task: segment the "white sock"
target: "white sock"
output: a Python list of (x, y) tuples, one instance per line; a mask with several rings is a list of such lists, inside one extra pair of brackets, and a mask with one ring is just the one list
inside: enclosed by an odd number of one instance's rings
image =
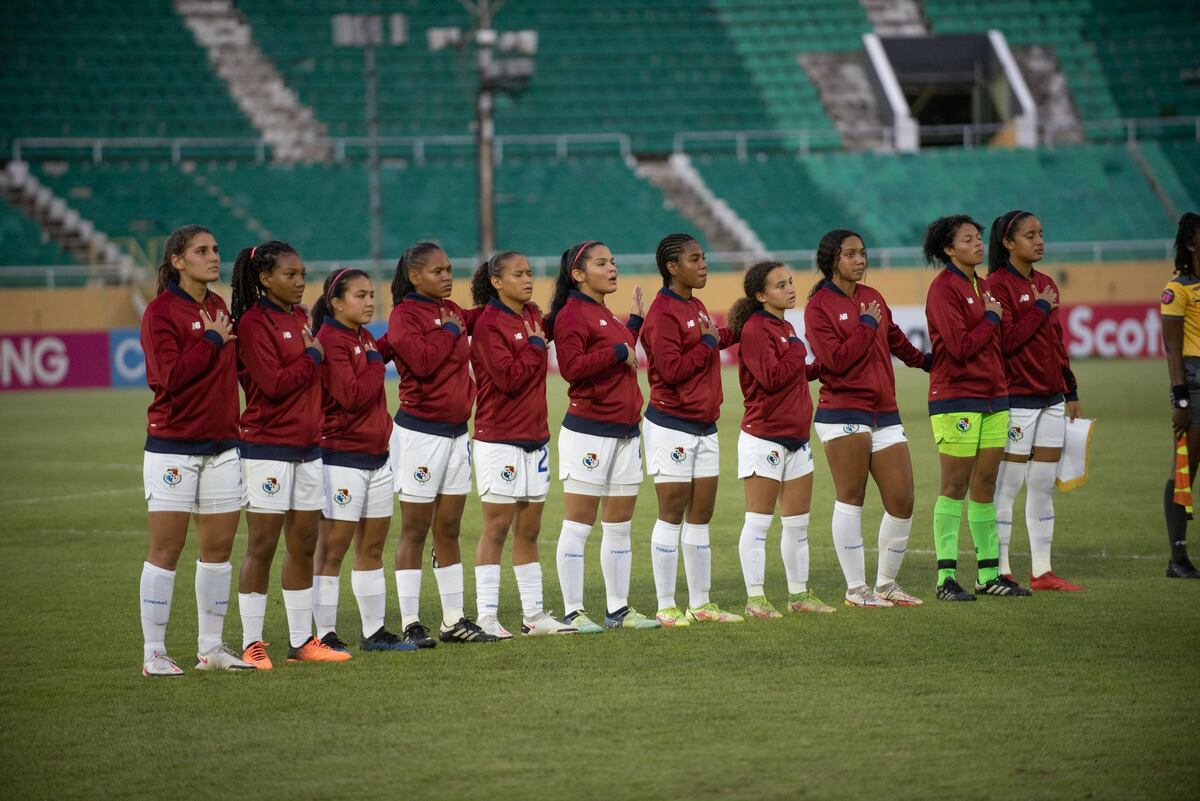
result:
[(336, 576), (315, 575), (314, 579), (313, 600), (313, 614), (318, 638), (322, 638), (329, 633), (336, 631), (338, 605), (340, 590), (340, 578)]
[(359, 608), (363, 634), (363, 638), (368, 638), (383, 627), (386, 611), (386, 578), (382, 568), (367, 571), (351, 570), (352, 590)]
[(282, 590), (283, 598), (289, 626), (289, 643), (293, 648), (298, 648), (305, 644), (312, 635), (312, 611), (313, 591), (311, 587), (303, 590)]
[(478, 564), (474, 568), (475, 572), (477, 605), (477, 617), (482, 618), (487, 615), (496, 616), (498, 613), (500, 589), (500, 564)]
[(774, 515), (746, 512), (743, 526), (739, 540), (739, 553), (742, 570), (748, 598), (764, 596), (766, 548), (767, 535)]
[(689, 595), (689, 607), (698, 608), (710, 602), (709, 594), (711, 586), (711, 556), (709, 530), (708, 524), (696, 524), (684, 523), (682, 530), (683, 556)]
[(861, 528), (862, 507), (835, 501), (832, 523), (832, 535), (839, 562), (849, 590), (865, 585), (865, 569)]
[(525, 564), (513, 566), (524, 618), (531, 618), (543, 611), (543, 595), (542, 568), (538, 561)]
[(607, 612), (614, 612), (628, 605), (628, 600), (632, 560), (631, 521), (623, 522), (602, 522), (601, 559), (601, 567), (607, 595)]
[(414, 569), (403, 569), (395, 571), (395, 578), (402, 620), (402, 628), (406, 628), (413, 623), (419, 621), (419, 606), (422, 578), (422, 572), (420, 568)]
[(464, 589), (463, 567), (461, 562), (451, 565), (435, 568), (433, 572), (441, 600), (443, 625), (452, 626), (464, 617)]
[(994, 498), (997, 530), (999, 542), (999, 572), (1004, 575), (1012, 575), (1009, 555), (1012, 532), (1014, 500), (1025, 481), (1026, 464), (1006, 461), (1001, 461), (997, 477)]
[(228, 605), (231, 587), (232, 567), (228, 561), (220, 563), (205, 563), (197, 560), (195, 587), (198, 615), (198, 649), (201, 654), (222, 644), (223, 624)]
[(900, 519), (885, 512), (881, 521), (878, 536), (878, 562), (876, 588), (895, 582), (902, 564), (912, 526), (912, 518)]
[(674, 595), (676, 585), (679, 539), (682, 524), (674, 524), (658, 519), (652, 531), (651, 544), (651, 557), (657, 597), (660, 610), (676, 606)]
[(809, 544), (808, 540), (809, 514), (782, 517), (783, 535), (781, 539), (781, 551), (790, 594), (799, 594), (806, 592), (809, 575)]
[(263, 640), (263, 632), (267, 601), (267, 595), (259, 593), (238, 593), (239, 611), (243, 627), (242, 649), (247, 648), (251, 643)]
[(591, 530), (590, 525), (564, 519), (562, 523), (556, 551), (556, 558), (558, 573), (564, 604), (564, 617), (584, 608), (584, 559), (586, 542)]
[(1028, 465), (1026, 506), (1025, 507), (1026, 523), (1029, 536), (1032, 560), (1032, 576), (1039, 576), (1051, 570), (1051, 549), (1054, 531), (1054, 521), (1055, 515), (1052, 496), (1055, 486), (1057, 463), (1030, 461)]
[(175, 572), (158, 567), (148, 562), (144, 562), (140, 580), (140, 614), (144, 640), (144, 661), (149, 660), (155, 652), (166, 654), (165, 633), (171, 607), (175, 577)]

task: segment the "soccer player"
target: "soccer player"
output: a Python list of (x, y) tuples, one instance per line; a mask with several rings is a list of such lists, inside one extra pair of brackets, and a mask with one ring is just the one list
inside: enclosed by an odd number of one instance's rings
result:
[(833, 612), (807, 586), (809, 571), (808, 524), (812, 490), (812, 455), (808, 439), (812, 413), (806, 348), (784, 316), (787, 309), (795, 308), (796, 295), (790, 270), (782, 262), (762, 261), (747, 269), (743, 283), (744, 295), (730, 308), (728, 325), (739, 341), (739, 379), (744, 399), (744, 411), (738, 443), (738, 477), (743, 480), (746, 511), (738, 549), (747, 593), (746, 616), (775, 619), (782, 616), (765, 595), (766, 539), (778, 501), (782, 517), (781, 551), (789, 590), (789, 610), (796, 612)]
[(142, 674), (148, 677), (176, 677), (184, 672), (167, 654), (165, 640), (178, 559), (186, 540), (190, 516), (195, 515), (199, 552), (195, 581), (199, 628), (196, 670), (254, 670), (254, 666), (240, 659), (221, 640), (231, 586), (232, 569), (229, 560), (242, 502), (242, 473), (237, 448), (238, 397), (236, 357), (232, 327), (225, 302), (207, 286), (219, 279), (219, 248), (211, 232), (197, 224), (175, 229), (165, 243), (163, 260), (158, 269), (158, 294), (147, 306), (141, 322), (141, 343), (146, 359), (147, 382), (154, 396), (149, 408), (143, 474), (148, 513), (149, 551), (140, 576), (141, 619), (144, 641)]
[(282, 573), (283, 596), (289, 627), (288, 661), (348, 661), (350, 654), (333, 650), (312, 635), (313, 560), (318, 523), (324, 504), (324, 481), (320, 447), (320, 429), (322, 420), (320, 366), (324, 351), (319, 341), (312, 337), (306, 312), (300, 306), (305, 288), (306, 269), (297, 252), (286, 242), (272, 241), (240, 251), (233, 266), (231, 314), (236, 324), (239, 377), (247, 402), (239, 423), (248, 537), (246, 554), (240, 569), (238, 602), (243, 629), (243, 660), (261, 670), (273, 667), (262, 638), (270, 569), (281, 531), (285, 531), (285, 555)]
[[(719, 470), (719, 453), (716, 423), (722, 398), (719, 351), (737, 342), (730, 328), (717, 329), (702, 302), (692, 292), (707, 285), (707, 264), (701, 244), (688, 234), (671, 234), (660, 240), (655, 259), (664, 284), (649, 307), (641, 335), (647, 353), (650, 394), (645, 423), (647, 472), (654, 477), (659, 510), (652, 536), (651, 555), (659, 608), (656, 618), (665, 626), (685, 626), (694, 621), (741, 622), (743, 617), (723, 610), (710, 599), (711, 559), (709, 525), (715, 503)], [(689, 602), (686, 614), (679, 609), (674, 599), (681, 529)]]
[[(1172, 428), (1175, 442), (1186, 436), (1189, 481), (1194, 481), (1200, 456), (1200, 418), (1193, 414), (1193, 406), (1200, 401), (1200, 215), (1188, 212), (1179, 219), (1175, 243), (1175, 274), (1162, 293), (1160, 310), (1168, 369), (1172, 393)], [(1200, 578), (1200, 573), (1188, 558), (1186, 543), (1188, 514), (1185, 507), (1175, 501), (1175, 479), (1173, 475), (1166, 483), (1164, 498), (1164, 509), (1171, 556), (1166, 571), (1167, 578)]]
[[(805, 310), (806, 336), (818, 362), (821, 386), (814, 427), (824, 446), (836, 492), (831, 532), (847, 585), (845, 605), (867, 608), (922, 605), (922, 600), (902, 589), (896, 580), (902, 564), (912, 526), (914, 494), (911, 460), (896, 400), (892, 356), (910, 367), (929, 369), (933, 358), (913, 346), (892, 318), (891, 312), (880, 292), (862, 282), (869, 264), (863, 238), (851, 230), (839, 229), (828, 232), (819, 242), (816, 261), (822, 277), (813, 287)], [(874, 590), (866, 584), (861, 516), (868, 476), (874, 477), (885, 510), (878, 532), (878, 562)]]
[(999, 572), (999, 546), (993, 500), (997, 473), (1008, 432), (1008, 394), (1000, 342), (1002, 307), (975, 272), (983, 260), (982, 226), (964, 214), (936, 219), (927, 229), (923, 247), (926, 262), (943, 266), (927, 293), (926, 314), (933, 352), (929, 394), (931, 424), (940, 455), (941, 486), (934, 510), (934, 532), (938, 566), (937, 598), (949, 601), (972, 601), (976, 599), (957, 582), (958, 537), (964, 499), (969, 491), (967, 518), (977, 554), (978, 572), (975, 595), (1026, 596), (1031, 592)]
[(509, 528), (514, 530), (512, 562), (523, 611), (522, 633), (528, 636), (575, 633), (575, 629), (544, 612), (542, 576), (537, 544), (545, 500), (549, 490), (548, 415), (546, 398), (547, 348), (540, 309), (532, 302), (533, 275), (527, 258), (516, 252), (503, 250), (480, 265), (472, 281), (472, 300), (483, 309), (473, 325), (470, 359), (478, 385), (474, 437), (475, 477), (483, 511), (483, 530), (476, 550), (475, 569), (479, 628), (503, 640), (513, 637), (499, 622), (500, 559)]
[(446, 253), (436, 244), (422, 241), (408, 248), (398, 261), (392, 284), (393, 305), (386, 337), (400, 376), (399, 401), (392, 438), (393, 463), (402, 519), (401, 538), (395, 554), (395, 574), (406, 641), (427, 649), (436, 644), (418, 617), (424, 543), (432, 526), (435, 558), (434, 574), (441, 599), (442, 612), (439, 639), (446, 643), (493, 642), (498, 638), (484, 631), (464, 613), (463, 569), (459, 546), (461, 520), (471, 480), (470, 446), (467, 425), (477, 390), (469, 369), (470, 351), (462, 309), (449, 299), (453, 287), (452, 268)]
[(590, 239), (567, 249), (562, 255), (549, 313), (545, 320), (546, 335), (553, 342), (560, 374), (568, 383), (569, 406), (558, 436), (559, 479), (563, 481), (564, 513), (555, 555), (565, 609), (564, 622), (582, 633), (598, 633), (604, 630), (586, 614), (584, 603), (584, 548), (602, 502), (601, 568), (606, 588), (607, 603), (604, 628), (657, 628), (659, 623), (641, 614), (628, 603), (632, 556), (631, 523), (642, 474), (639, 427), (642, 397), (637, 378), (636, 336), (643, 320), (640, 286), (633, 290), (633, 314), (622, 324), (606, 306), (605, 299), (617, 290), (618, 268), (607, 245)]
[(324, 350), (321, 372), (323, 391), (323, 419), (321, 431), (325, 490), (324, 515), (331, 523), (319, 529), (315, 563), (314, 617), (321, 642), (335, 650), (348, 650), (336, 633), (341, 563), (353, 540), (356, 547), (351, 579), (362, 622), (361, 651), (411, 651), (417, 648), (385, 628), (386, 584), (382, 556), (393, 512), (393, 477), (388, 453), (392, 427), (384, 387), (385, 361), (373, 336), (365, 327), (374, 316), (374, 290), (369, 277), (363, 270), (344, 268), (330, 273), (312, 310), (312, 326)]
[(1065, 418), (1075, 419), (1080, 413), (1077, 385), (1066, 351), (1058, 313), (1059, 291), (1051, 276), (1033, 269), (1045, 252), (1042, 222), (1029, 211), (1013, 210), (995, 219), (990, 230), (988, 254), (988, 288), (1002, 306), (1001, 344), (1009, 393), (1009, 425), (1005, 451), (998, 473), (995, 501), (1000, 550), (1000, 573), (1012, 578), (1009, 551), (1012, 535), (1014, 497), (1026, 483), (1025, 518), (1032, 558), (1030, 590), (1080, 591), (1083, 587), (1060, 578), (1051, 570), (1051, 550), (1055, 521), (1053, 498), (1058, 464), (1065, 439)]

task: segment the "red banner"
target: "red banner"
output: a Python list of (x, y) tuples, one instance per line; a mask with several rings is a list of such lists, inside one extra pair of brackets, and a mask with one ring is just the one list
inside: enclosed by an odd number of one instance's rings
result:
[(111, 385), (109, 342), (108, 332), (89, 332), (85, 333), (40, 333), (0, 335), (0, 391), (89, 387), (107, 387)]
[(1150, 303), (1140, 304), (1083, 304), (1064, 306), (1060, 311), (1060, 319), (1068, 352), (1071, 358), (1157, 358), (1163, 355), (1161, 324), (1158, 305)]

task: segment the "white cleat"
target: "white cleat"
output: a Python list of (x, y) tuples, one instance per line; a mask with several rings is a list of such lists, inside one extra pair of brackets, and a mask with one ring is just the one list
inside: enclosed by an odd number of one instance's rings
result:
[(514, 636), (500, 623), (495, 615), (485, 615), (480, 617), (475, 621), (481, 630), (499, 639), (510, 639)]
[(143, 676), (152, 678), (163, 677), (172, 677), (183, 676), (184, 672), (172, 658), (162, 652), (154, 651), (150, 659), (144, 662), (142, 671)]
[(893, 602), (878, 595), (864, 585), (847, 591), (845, 598), (845, 605), (849, 607), (870, 608), (885, 608), (894, 606)]
[(253, 671), (257, 669), (254, 664), (244, 661), (223, 643), (208, 651), (198, 654), (195, 669), (205, 671)]
[(521, 631), (524, 636), (535, 636), (565, 634), (573, 634), (578, 633), (577, 629), (558, 620), (542, 610), (531, 617), (523, 618)]
[(892, 582), (885, 585), (877, 586), (874, 591), (877, 596), (889, 601), (894, 605), (899, 606), (918, 606), (923, 605), (923, 600), (905, 591), (896, 582)]

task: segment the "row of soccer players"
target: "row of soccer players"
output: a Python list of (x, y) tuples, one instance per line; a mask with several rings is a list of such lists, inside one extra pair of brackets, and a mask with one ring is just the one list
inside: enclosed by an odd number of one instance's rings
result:
[[(374, 313), (374, 288), (365, 272), (348, 268), (331, 272), (309, 316), (302, 308), (305, 267), (292, 247), (275, 241), (241, 251), (235, 263), (231, 314), (207, 285), (219, 279), (217, 244), (208, 230), (190, 225), (171, 234), (160, 270), (160, 295), (147, 307), (141, 333), (152, 390), (144, 475), (151, 548), (141, 578), (145, 676), (182, 675), (164, 645), (176, 565), (192, 513), (197, 519), (198, 670), (271, 668), (263, 637), (270, 564), (282, 531), (286, 549), (282, 580), (289, 630), (288, 661), (346, 661), (351, 653), (335, 631), (341, 563), (353, 541), (352, 587), (362, 619), (362, 650), (413, 650), (436, 645), (418, 610), (425, 543), (432, 530), (443, 642), (488, 642), (512, 636), (499, 621), (500, 556), (509, 532), (524, 635), (556, 634), (744, 620), (710, 599), (710, 522), (719, 473), (716, 424), (722, 399), (719, 351), (737, 342), (744, 408), (737, 454), (747, 509), (739, 543), (749, 617), (780, 617), (764, 590), (767, 533), (777, 508), (782, 517), (781, 547), (791, 612), (834, 612), (808, 587), (812, 465), (810, 425), (824, 444), (836, 488), (832, 535), (847, 585), (844, 604), (863, 608), (923, 603), (896, 583), (912, 527), (913, 477), (895, 397), (892, 357), (930, 373), (929, 406), (943, 474), (934, 517), (940, 600), (1028, 595), (1012, 578), (1007, 556), (1013, 498), (1025, 481), (1035, 589), (1079, 589), (1050, 572), (1053, 480), (1067, 414), (1079, 413), (1057, 316), (1057, 290), (1050, 278), (1032, 268), (1042, 255), (1042, 224), (1029, 212), (1015, 211), (994, 221), (989, 278), (975, 274), (983, 259), (982, 227), (964, 215), (942, 218), (929, 225), (925, 257), (944, 268), (929, 290), (927, 310), (933, 353), (922, 353), (896, 327), (883, 296), (863, 282), (868, 258), (862, 237), (848, 230), (830, 231), (817, 248), (818, 280), (805, 307), (806, 333), (815, 362), (784, 315), (798, 300), (790, 269), (771, 260), (750, 267), (725, 327), (717, 327), (695, 292), (708, 281), (705, 254), (693, 236), (675, 233), (661, 240), (656, 255), (663, 286), (645, 311), (640, 288), (633, 292), (634, 314), (621, 322), (604, 302), (618, 288), (618, 266), (604, 243), (585, 241), (565, 251), (548, 314), (532, 303), (532, 271), (521, 253), (501, 251), (479, 267), (472, 281), (473, 309), (451, 302), (452, 266), (439, 246), (422, 242), (406, 250), (396, 267), (387, 335), (378, 342), (366, 328)], [(546, 380), (548, 343), (552, 341), (570, 402), (557, 439), (557, 466), (565, 497), (556, 561), (566, 614), (560, 621), (544, 612), (538, 542), (550, 471)], [(629, 605), (633, 512), (642, 475), (642, 433), (647, 471), (654, 479), (659, 511), (649, 542), (658, 610), (651, 618)], [(478, 620), (465, 616), (459, 529), (473, 467), (484, 523), (475, 557)], [(238, 583), (244, 645), (240, 658), (221, 642), (232, 573), (229, 556), (243, 505), (250, 537)], [(584, 609), (584, 548), (599, 512), (606, 607), (601, 626)], [(874, 478), (884, 503), (875, 586), (866, 582), (861, 516), (868, 475)], [(403, 636), (384, 627), (387, 591), (382, 559), (396, 493), (403, 518), (394, 561)], [(958, 531), (967, 494), (968, 520), (979, 558), (974, 594), (957, 583)], [(397, 413), (389, 415), (383, 382), (386, 361), (394, 361), (401, 377)], [(639, 339), (647, 356), (650, 399), (643, 418), (636, 348)], [(680, 549), (689, 592), (686, 609), (674, 600)], [(808, 383), (821, 383), (815, 418)], [(238, 379), (247, 398), (239, 418)], [(474, 407), (473, 449), (466, 426)]]

